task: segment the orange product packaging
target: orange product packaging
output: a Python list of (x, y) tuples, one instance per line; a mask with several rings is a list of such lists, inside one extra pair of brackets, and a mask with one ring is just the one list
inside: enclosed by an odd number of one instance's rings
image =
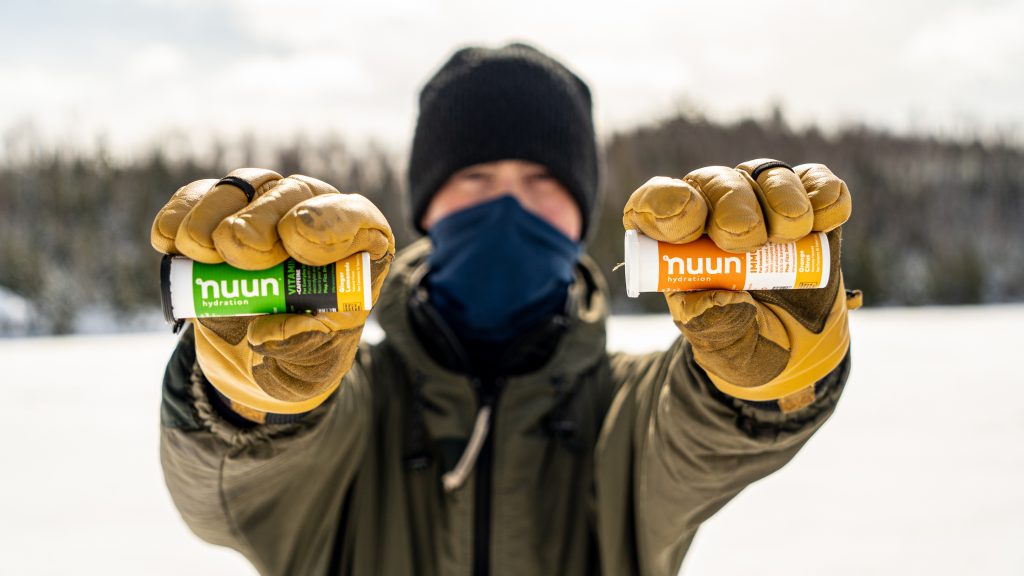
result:
[(830, 259), (829, 246), (825, 233), (813, 233), (794, 242), (778, 244), (769, 243), (756, 250), (745, 253), (732, 253), (721, 250), (707, 235), (687, 244), (674, 244), (656, 241), (634, 230), (627, 230), (625, 236), (625, 272), (628, 297), (638, 297), (641, 292), (669, 292), (717, 289), (726, 290), (764, 290), (821, 288), (828, 284)]

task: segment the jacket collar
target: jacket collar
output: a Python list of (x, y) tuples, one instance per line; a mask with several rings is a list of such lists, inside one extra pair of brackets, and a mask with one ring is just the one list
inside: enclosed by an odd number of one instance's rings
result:
[(420, 282), (420, 288), (413, 291), (408, 301), (409, 320), (419, 342), (427, 351), (429, 355), (445, 368), (487, 380), (532, 372), (544, 364), (556, 350), (557, 343), (567, 330), (570, 306), (575, 307), (570, 299), (566, 298), (566, 308), (561, 312), (544, 319), (510, 341), (497, 343), (465, 341), (454, 333), (446, 321), (429, 300), (428, 293)]
[[(605, 323), (607, 316), (607, 290), (602, 276), (591, 259), (584, 255), (577, 266), (575, 282), (570, 288), (569, 305), (566, 316), (558, 321), (564, 326), (556, 327), (561, 336), (546, 339), (544, 334), (535, 336), (545, 342), (557, 341), (555, 349), (539, 367), (522, 377), (565, 378), (582, 372), (596, 364), (605, 354)], [(411, 371), (422, 373), (429, 377), (448, 379), (465, 379), (464, 370), (452, 362), (438, 362), (421, 342), (411, 316), (409, 304), (411, 300), (422, 299), (420, 282), (427, 270), (427, 259), (431, 246), (428, 238), (424, 238), (401, 251), (391, 266), (390, 274), (381, 291), (377, 310), (378, 320), (389, 341), (406, 361)], [(541, 331), (551, 331), (552, 327), (542, 327)]]

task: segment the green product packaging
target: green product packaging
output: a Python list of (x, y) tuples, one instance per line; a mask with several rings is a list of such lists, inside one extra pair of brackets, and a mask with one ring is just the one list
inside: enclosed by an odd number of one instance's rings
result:
[(204, 264), (179, 256), (164, 256), (161, 265), (161, 295), (165, 319), (171, 323), (191, 318), (260, 315), (264, 314), (369, 311), (372, 305), (369, 253), (360, 252), (337, 262), (323, 266), (308, 266), (291, 258), (271, 268), (257, 271), (242, 270), (226, 264)]

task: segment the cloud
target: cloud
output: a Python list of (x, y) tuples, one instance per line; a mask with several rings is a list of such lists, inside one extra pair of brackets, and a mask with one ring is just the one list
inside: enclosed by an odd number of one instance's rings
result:
[(283, 5), (275, 0), (145, 0), (93, 0), (86, 6), (66, 0), (55, 0), (73, 16), (49, 24), (41, 9), (19, 8), (0, 27), (0, 74), (9, 88), (0, 93), (0, 133), (30, 117), (51, 141), (89, 141), (98, 133), (106, 134), (114, 148), (131, 149), (173, 129), (201, 138), (247, 131), (278, 134), (339, 132), (351, 140), (375, 139), (399, 150), (407, 145), (415, 118), (416, 93), (433, 70), (458, 46), (472, 43), (499, 45), (511, 40), (531, 41), (564, 61), (592, 86), (599, 130), (609, 131), (658, 118), (684, 97), (717, 118), (731, 119), (742, 113), (762, 113), (773, 103), (782, 102), (792, 120), (835, 125), (858, 119), (896, 127), (937, 127), (968, 114), (993, 125), (1024, 121), (1017, 99), (1024, 79), (1014, 68), (1024, 57), (1024, 41), (1014, 28), (1024, 19), (1024, 1), (968, 3), (960, 0), (908, 0), (898, 3), (876, 0), (850, 4), (784, 0), (767, 9), (759, 2), (643, 2), (633, 6), (577, 1), (528, 0), (497, 4), (463, 0), (348, 2), (301, 0)]
[(187, 59), (182, 49), (178, 46), (163, 43), (146, 46), (129, 57), (127, 71), (132, 76), (144, 78), (155, 78), (172, 79), (181, 75), (185, 70)]
[(920, 105), (934, 116), (947, 119), (947, 123), (981, 123), (996, 126), (1003, 130), (1019, 129), (1024, 118), (1018, 96), (1024, 89), (1024, 75), (1019, 72), (1024, 56), (1024, 38), (1019, 31), (1020, 23), (1024, 21), (1024, 2), (997, 2), (955, 7), (940, 17), (914, 31), (897, 61), (903, 66), (914, 85), (914, 94)]
[(1020, 26), (1024, 19), (1024, 2), (1004, 2), (986, 5), (956, 6), (941, 18), (913, 32), (902, 58), (910, 65), (945, 71), (945, 75), (956, 77), (962, 74), (977, 76), (1002, 75), (1020, 77), (1020, 73), (1014, 74), (1014, 67), (1020, 67), (1024, 54), (1024, 37), (1020, 33)]

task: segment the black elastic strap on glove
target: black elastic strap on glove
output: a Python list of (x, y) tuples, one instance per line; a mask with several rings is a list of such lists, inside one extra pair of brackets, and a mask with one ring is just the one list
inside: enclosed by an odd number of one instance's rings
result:
[(217, 182), (217, 186), (225, 184), (232, 185), (243, 191), (246, 195), (247, 201), (251, 202), (256, 192), (255, 188), (247, 181), (241, 178), (234, 176), (227, 176)]

